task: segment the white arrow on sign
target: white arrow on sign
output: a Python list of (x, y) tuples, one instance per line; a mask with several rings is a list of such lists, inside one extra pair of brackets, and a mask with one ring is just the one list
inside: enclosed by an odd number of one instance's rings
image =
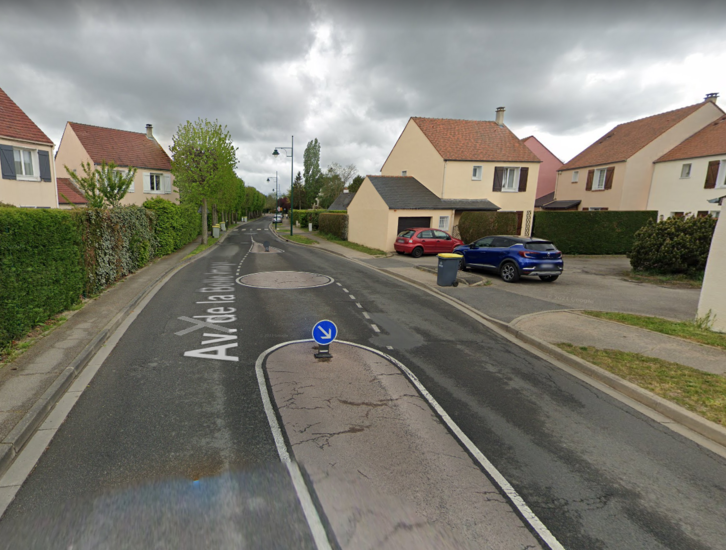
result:
[(332, 336), (332, 329), (326, 332), (321, 325), (317, 327), (322, 333), (324, 339), (330, 339)]

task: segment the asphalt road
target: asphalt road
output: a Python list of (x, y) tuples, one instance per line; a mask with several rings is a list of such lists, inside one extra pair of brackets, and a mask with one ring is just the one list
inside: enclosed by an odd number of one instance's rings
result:
[[(270, 219), (247, 224), (204, 258), (176, 273), (139, 315), (86, 390), (0, 522), (0, 548), (63, 548), (122, 547), (197, 548), (202, 547), (313, 548), (311, 536), (286, 472), (280, 466), (255, 377), (254, 362), (263, 351), (282, 342), (309, 338), (314, 322), (325, 318), (336, 321), (340, 338), (382, 350), (407, 365), (466, 434), (508, 480), (557, 539), (568, 549), (674, 549), (693, 550), (726, 548), (726, 461), (502, 338), (454, 308), (399, 281), (327, 253), (275, 241), (266, 229)], [(298, 290), (262, 289), (233, 284), (218, 292), (237, 271), (242, 276), (259, 272), (290, 271), (318, 273), (334, 278), (335, 284)], [(269, 241), (284, 253), (249, 253), (252, 240)], [(235, 330), (222, 337), (183, 317)], [(196, 303), (211, 295), (231, 295), (231, 304)], [(225, 323), (226, 307), (234, 307), (233, 320)]]

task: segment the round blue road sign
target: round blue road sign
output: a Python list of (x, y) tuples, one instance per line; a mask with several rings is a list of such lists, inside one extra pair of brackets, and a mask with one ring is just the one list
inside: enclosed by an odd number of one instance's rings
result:
[(331, 320), (322, 320), (314, 325), (312, 332), (312, 336), (315, 342), (321, 345), (326, 345), (334, 341), (337, 335), (337, 327)]

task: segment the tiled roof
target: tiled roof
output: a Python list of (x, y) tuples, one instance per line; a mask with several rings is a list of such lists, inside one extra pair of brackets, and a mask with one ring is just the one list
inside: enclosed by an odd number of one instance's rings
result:
[(339, 195), (327, 210), (347, 210), (348, 206), (353, 199), (356, 193), (346, 193), (344, 192)]
[(69, 122), (70, 125), (85, 149), (95, 164), (100, 164), (104, 161), (109, 162), (114, 161), (118, 166), (166, 170), (171, 170), (170, 158), (156, 140), (149, 139), (145, 133), (140, 133)]
[(654, 162), (660, 162), (726, 154), (726, 116), (723, 116), (707, 126), (683, 142)]
[(390, 209), (470, 210), (477, 211), (485, 210), (490, 211), (499, 210), (500, 208), (486, 199), (476, 200), (469, 200), (457, 199), (449, 200), (441, 199), (413, 177), (391, 176), (368, 176), (376, 190)]
[(499, 126), (495, 121), (479, 121), (412, 117), (412, 119), (432, 144), (444, 160), (475, 161), (528, 162), (540, 162), (540, 159), (505, 126)]
[(73, 183), (70, 178), (56, 178), (58, 194), (58, 200), (59, 204), (87, 204), (87, 200), (79, 189)]
[(541, 207), (554, 201), (555, 192), (551, 192), (540, 197), (535, 200), (535, 207)]
[(699, 103), (690, 106), (626, 123), (620, 124), (560, 168), (560, 171), (625, 161), (648, 144), (704, 105), (704, 103)]
[(577, 207), (581, 202), (581, 200), (561, 200), (555, 201), (542, 205), (543, 210), (568, 210)]
[(43, 132), (4, 91), (0, 88), (0, 136), (5, 137), (49, 144), (53, 146), (53, 143)]

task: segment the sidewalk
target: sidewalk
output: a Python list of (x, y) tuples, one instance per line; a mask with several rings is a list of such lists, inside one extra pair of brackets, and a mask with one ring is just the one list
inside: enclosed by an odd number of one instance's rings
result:
[[(0, 476), (9, 466), (11, 462), (69, 386), (118, 326), (151, 289), (159, 281), (176, 267), (193, 261), (205, 253), (199, 254), (187, 260), (182, 260), (201, 243), (201, 237), (176, 252), (157, 260), (116, 283), (76, 312), (67, 312), (68, 321), (37, 341), (24, 353), (14, 361), (0, 369)], [(230, 232), (226, 232), (218, 242), (222, 242)]]

